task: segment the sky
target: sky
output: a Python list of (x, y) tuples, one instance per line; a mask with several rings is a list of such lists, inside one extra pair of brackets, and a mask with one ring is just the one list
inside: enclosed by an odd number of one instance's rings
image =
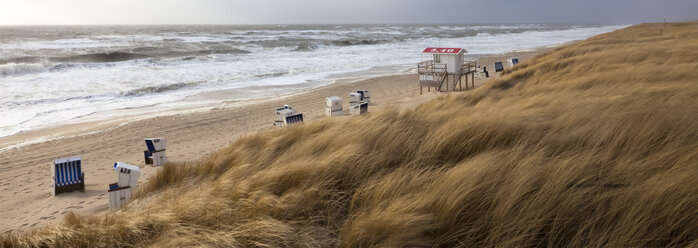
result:
[(0, 0), (0, 25), (82, 25), (135, 24), (362, 24), (366, 23), (387, 24), (413, 23), (427, 24), (526, 23), (581, 24), (633, 24), (645, 22), (678, 21), (698, 20), (698, 0), (488, 0)]

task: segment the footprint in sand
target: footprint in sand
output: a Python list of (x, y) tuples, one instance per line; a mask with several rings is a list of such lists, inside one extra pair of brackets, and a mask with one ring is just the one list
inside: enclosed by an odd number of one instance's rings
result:
[(34, 223), (29, 226), (32, 227), (33, 227), (37, 225), (38, 223), (39, 222), (35, 223)]

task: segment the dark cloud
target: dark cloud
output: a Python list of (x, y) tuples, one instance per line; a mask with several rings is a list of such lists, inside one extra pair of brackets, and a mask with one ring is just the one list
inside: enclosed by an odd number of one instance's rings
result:
[(698, 0), (531, 0), (523, 1), (501, 0), (252, 0), (140, 0), (24, 0), (4, 6), (4, 11), (0, 9), (0, 24), (16, 23), (73, 24), (272, 24), (305, 23), (574, 23), (629, 24), (646, 22), (698, 20)]

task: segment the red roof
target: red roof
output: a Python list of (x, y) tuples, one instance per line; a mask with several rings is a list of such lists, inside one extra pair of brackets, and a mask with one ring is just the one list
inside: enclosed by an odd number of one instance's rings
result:
[(430, 47), (426, 47), (428, 48), (424, 49), (423, 53), (445, 54), (458, 54), (466, 51), (462, 48), (450, 48)]

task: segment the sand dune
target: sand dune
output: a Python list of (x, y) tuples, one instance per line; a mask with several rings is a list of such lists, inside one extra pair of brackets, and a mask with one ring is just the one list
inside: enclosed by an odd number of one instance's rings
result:
[[(448, 94), (401, 111), (392, 107), (374, 111), (363, 117), (340, 119), (319, 119), (302, 125), (250, 134), (198, 161), (167, 164), (141, 187), (133, 200), (119, 211), (81, 217), (69, 213), (60, 225), (0, 236), (0, 244), (7, 246), (144, 246), (168, 247), (189, 246), (285, 247), (289, 246), (352, 247), (692, 247), (698, 246), (698, 190), (696, 186), (698, 154), (698, 22), (638, 25), (559, 48), (529, 60), (475, 90), (466, 93)], [(222, 123), (227, 118), (214, 115), (205, 123)], [(399, 87), (386, 90), (398, 90), (413, 95), (416, 90)], [(296, 105), (303, 106), (316, 100), (300, 98)], [(192, 123), (182, 128), (205, 133)], [(350, 88), (373, 86), (370, 80)], [(225, 125), (217, 135), (235, 130)], [(151, 119), (152, 124), (171, 119)], [(375, 93), (376, 99), (391, 99)]]

